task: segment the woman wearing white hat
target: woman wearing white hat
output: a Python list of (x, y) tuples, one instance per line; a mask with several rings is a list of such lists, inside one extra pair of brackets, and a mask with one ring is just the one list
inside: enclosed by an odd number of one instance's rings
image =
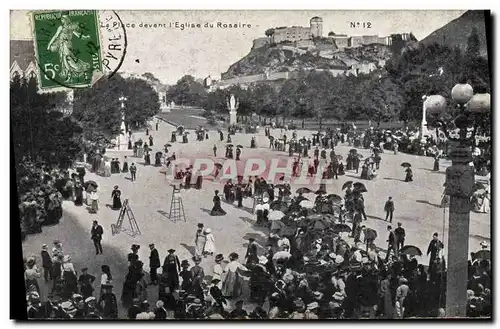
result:
[(206, 228), (204, 232), (206, 240), (204, 247), (204, 251), (203, 249), (204, 256), (208, 255), (212, 255), (214, 254), (216, 249), (215, 246), (215, 240), (210, 228)]

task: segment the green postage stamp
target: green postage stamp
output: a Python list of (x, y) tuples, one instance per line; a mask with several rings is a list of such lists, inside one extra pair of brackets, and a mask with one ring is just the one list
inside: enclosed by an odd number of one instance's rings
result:
[(101, 58), (98, 12), (94, 10), (68, 10), (66, 11), (36, 12), (32, 14), (33, 34), (39, 73), (39, 85), (42, 90), (47, 90), (64, 87), (73, 88), (90, 86), (103, 72)]

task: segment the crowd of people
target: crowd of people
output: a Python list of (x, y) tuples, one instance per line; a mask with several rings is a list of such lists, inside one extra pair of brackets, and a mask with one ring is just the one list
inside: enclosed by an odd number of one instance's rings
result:
[[(249, 238), (245, 256), (233, 252), (226, 255), (216, 253), (215, 238), (210, 228), (199, 222), (195, 236), (195, 249), (191, 259), (180, 260), (173, 249), (168, 249), (162, 265), (160, 253), (152, 242), (149, 246), (150, 256), (148, 260), (139, 259), (139, 245), (133, 245), (127, 257), (128, 269), (124, 282), (115, 282), (110, 266), (102, 265), (99, 280), (85, 268), (79, 269), (79, 277), (69, 255), (64, 253), (61, 243), (55, 240), (51, 255), (46, 245), (42, 245), (41, 258), (44, 280), (53, 284), (47, 301), (41, 302), (38, 280), (42, 279), (42, 272), (37, 266), (37, 256), (24, 260), (29, 318), (80, 319), (114, 319), (119, 318), (160, 320), (169, 319), (331, 319), (445, 317), (446, 267), (443, 251), (444, 246), (436, 232), (426, 249), (430, 264), (419, 264), (418, 259), (422, 254), (419, 247), (404, 245), (406, 233), (400, 222), (393, 230), (394, 201), (390, 197), (385, 204), (387, 231), (384, 235), (363, 223), (367, 218), (364, 208), (364, 185), (358, 181), (343, 185), (344, 196), (328, 194), (324, 183), (316, 192), (303, 187), (294, 193), (289, 183), (272, 185), (263, 178), (256, 177), (245, 182), (239, 178), (237, 183), (227, 182), (223, 191), (223, 200), (215, 190), (213, 216), (226, 216), (222, 201), (240, 206), (244, 197), (255, 199), (256, 225), (268, 228), (267, 238)], [(331, 148), (330, 165), (322, 175), (331, 178), (350, 170), (358, 172), (361, 158), (355, 151), (348, 152), (345, 169), (341, 158), (333, 149), (340, 142), (372, 148), (372, 157), (362, 165), (360, 178), (374, 179), (373, 171), (379, 168), (381, 154), (386, 147), (377, 143), (378, 139), (361, 139), (330, 130), (325, 135), (315, 134), (309, 139), (299, 140), (294, 133), (288, 142), (290, 155), (309, 157), (308, 152), (317, 145), (308, 171), (310, 175), (318, 175), (317, 161), (326, 159), (326, 148)], [(491, 265), (487, 244), (483, 243), (480, 251), (474, 254), (469, 264), (467, 316), (491, 316)], [(215, 264), (209, 270), (200, 265), (204, 257), (214, 259)], [(147, 288), (150, 284), (158, 286), (158, 295), (151, 296)], [(122, 285), (122, 294), (119, 300), (112, 290), (115, 285)], [(119, 315), (119, 302), (127, 310), (126, 315)], [(266, 128), (271, 148), (277, 147)], [(113, 192), (118, 206), (121, 193)], [(307, 196), (314, 193), (317, 197), (313, 203)], [(412, 177), (411, 170), (406, 170), (407, 180)], [(96, 246), (96, 253), (102, 252), (102, 247)], [(93, 228), (93, 238), (100, 230)], [(372, 174), (364, 173), (369, 167)]]

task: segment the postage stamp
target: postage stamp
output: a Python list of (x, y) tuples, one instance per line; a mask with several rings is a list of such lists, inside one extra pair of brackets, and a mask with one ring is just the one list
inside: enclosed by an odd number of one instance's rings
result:
[(101, 48), (97, 10), (70, 10), (68, 11), (35, 12), (32, 17), (33, 37), (39, 73), (39, 85), (41, 90), (48, 90), (63, 87), (73, 88), (89, 86), (102, 75)]

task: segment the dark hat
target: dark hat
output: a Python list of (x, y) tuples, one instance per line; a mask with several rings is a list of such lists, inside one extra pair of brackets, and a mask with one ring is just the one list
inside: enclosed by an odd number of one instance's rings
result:
[(248, 240), (252, 242), (253, 241), (255, 241), (255, 239), (251, 237), (248, 239)]
[(132, 244), (131, 249), (134, 250), (139, 250), (140, 249), (140, 245), (134, 244)]
[(197, 261), (197, 263), (201, 262), (201, 257), (197, 256), (193, 257), (192, 260), (196, 263)]
[(84, 268), (81, 268), (82, 273), (83, 272), (88, 270), (88, 268), (86, 267), (82, 267)]
[(200, 227), (204, 227), (204, 224), (202, 223), (198, 223), (197, 226)]
[(214, 278), (214, 280), (213, 278), (211, 282), (214, 284), (216, 284), (221, 281), (220, 279), (216, 278)]
[(218, 262), (223, 260), (224, 258), (222, 254), (217, 254), (215, 257), (215, 261)]
[(116, 186), (115, 184), (114, 189), (118, 189), (119, 188), (117, 184)]
[(238, 254), (234, 252), (233, 252), (229, 255), (229, 259), (235, 259), (239, 258)]
[[(96, 224), (99, 222), (96, 220), (94, 220), (93, 223)], [(54, 243), (55, 243), (55, 242), (54, 241)]]
[(175, 251), (175, 249), (168, 249), (169, 254), (170, 253), (174, 253)]
[(182, 260), (181, 265), (182, 266), (189, 266), (190, 265), (188, 261), (189, 260)]
[(148, 245), (150, 246), (148, 247), (154, 247), (155, 246), (154, 243), (152, 243)]

